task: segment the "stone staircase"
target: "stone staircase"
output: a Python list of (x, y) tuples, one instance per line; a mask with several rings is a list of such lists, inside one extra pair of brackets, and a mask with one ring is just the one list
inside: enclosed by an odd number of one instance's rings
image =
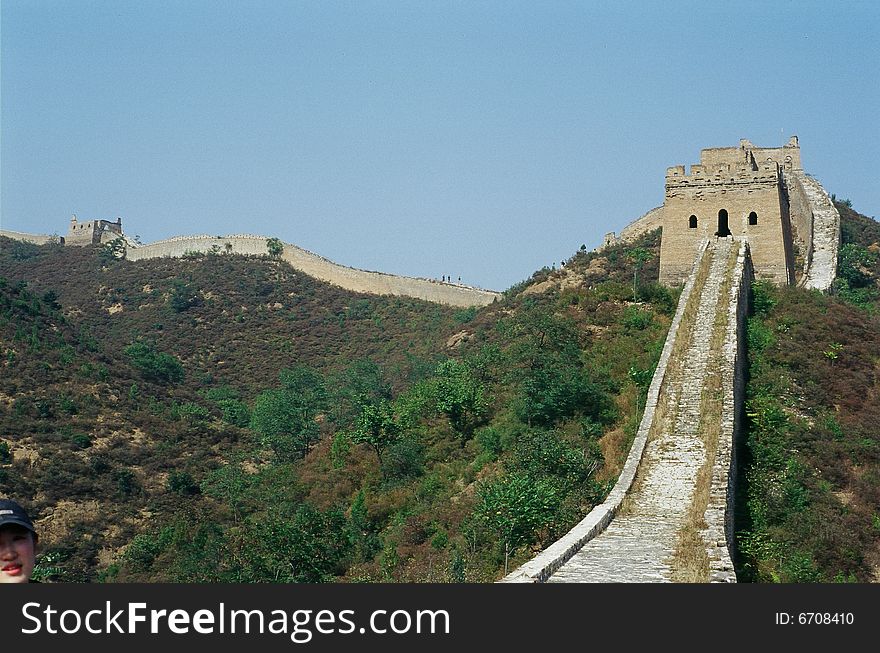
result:
[[(637, 478), (622, 509), (603, 532), (590, 540), (548, 578), (548, 582), (668, 582), (672, 580), (672, 562), (683, 523), (692, 502), (698, 472), (707, 458), (703, 434), (703, 398), (709, 378), (720, 373), (721, 347), (711, 345), (719, 317), (726, 324), (732, 264), (740, 247), (732, 238), (717, 238), (709, 246), (704, 263), (709, 269), (701, 285), (693, 287), (692, 297), (697, 301), (696, 311), (686, 316), (679, 327), (679, 337), (683, 338), (683, 347), (670, 364), (659, 401), (665, 404), (665, 414), (648, 440), (641, 461)], [(717, 383), (711, 387), (717, 395)]]

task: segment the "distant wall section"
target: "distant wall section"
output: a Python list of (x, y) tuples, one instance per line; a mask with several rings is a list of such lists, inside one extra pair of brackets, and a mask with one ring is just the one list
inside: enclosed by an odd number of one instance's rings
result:
[(0, 235), (12, 239), (32, 243), (38, 245), (43, 245), (51, 243), (63, 243), (65, 239), (56, 235), (32, 234), (8, 230), (0, 229)]
[[(468, 286), (446, 283), (430, 279), (414, 278), (357, 269), (340, 265), (294, 245), (286, 243), (280, 258), (305, 274), (351, 291), (382, 295), (405, 296), (448, 305), (464, 307), (488, 305), (502, 296), (498, 293)], [(267, 240), (266, 236), (248, 235), (233, 235), (222, 237), (201, 235), (176, 237), (127, 250), (126, 258), (133, 261), (164, 257), (182, 257), (189, 253), (206, 253), (252, 255), (268, 256)]]
[(632, 242), (644, 234), (655, 230), (662, 227), (663, 223), (663, 214), (664, 206), (659, 206), (649, 211), (623, 228), (618, 236), (614, 232), (610, 232), (605, 235), (603, 244), (600, 248), (615, 244)]

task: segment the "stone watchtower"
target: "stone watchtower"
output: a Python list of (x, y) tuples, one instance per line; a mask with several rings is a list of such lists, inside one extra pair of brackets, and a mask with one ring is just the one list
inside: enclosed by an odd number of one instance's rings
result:
[(758, 148), (747, 140), (741, 140), (739, 147), (705, 149), (701, 151), (700, 164), (693, 164), (688, 175), (683, 164), (667, 168), (662, 226), (660, 282), (669, 285), (682, 284), (689, 275), (700, 243), (715, 237), (733, 237), (749, 241), (756, 276), (781, 284), (793, 284), (795, 267), (790, 207), (784, 174), (802, 172), (798, 137), (794, 136), (781, 148)]
[(66, 245), (76, 245), (83, 246), (106, 243), (123, 235), (121, 218), (117, 218), (116, 223), (105, 220), (93, 220), (82, 222), (78, 222), (76, 215), (72, 215), (68, 232), (64, 240)]

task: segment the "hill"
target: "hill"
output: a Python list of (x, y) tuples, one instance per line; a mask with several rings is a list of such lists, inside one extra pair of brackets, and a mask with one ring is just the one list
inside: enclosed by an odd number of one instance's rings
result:
[[(504, 301), (487, 308), (458, 310), (415, 300), (360, 295), (323, 284), (267, 258), (214, 255), (136, 262), (116, 260), (106, 249), (76, 249), (3, 241), (0, 262), (4, 374), (0, 382), (0, 490), (33, 508), (44, 536), (39, 574), (48, 579), (172, 581), (491, 580), (569, 527), (608, 491), (639, 419), (640, 402), (668, 327), (676, 296), (657, 285), (658, 233), (633, 246), (574, 255), (562, 270), (543, 270), (508, 292)], [(641, 268), (634, 283), (632, 261)]]

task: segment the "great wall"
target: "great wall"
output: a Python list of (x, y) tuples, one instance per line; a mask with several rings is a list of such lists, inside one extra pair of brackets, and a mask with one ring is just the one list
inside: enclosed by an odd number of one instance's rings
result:
[[(785, 148), (761, 149), (744, 140), (739, 147), (704, 150), (689, 176), (680, 165), (667, 172), (666, 202), (625, 228), (619, 237), (607, 234), (604, 246), (633, 238), (661, 226), (661, 282), (685, 281), (683, 291), (649, 390), (643, 417), (619, 478), (604, 502), (594, 508), (572, 530), (501, 580), (506, 583), (625, 582), (736, 582), (734, 504), (736, 489), (736, 445), (742, 434), (746, 371), (745, 320), (750, 307), (750, 285), (755, 278), (827, 291), (835, 278), (841, 218), (820, 183), (802, 171), (796, 137)], [(802, 262), (795, 270), (795, 251), (799, 252)]]
[[(320, 280), (356, 292), (383, 295), (405, 296), (453, 306), (466, 307), (487, 305), (500, 298), (500, 294), (474, 287), (422, 278), (415, 278), (362, 270), (343, 266), (294, 245), (284, 243), (279, 258), (288, 263), (295, 269)], [(269, 256), (266, 236), (246, 235), (236, 235), (221, 237), (202, 235), (177, 237), (126, 250), (126, 259), (133, 261), (164, 257), (181, 257), (193, 252), (204, 253), (216, 252), (234, 254)]]
[[(736, 486), (736, 446), (742, 430), (746, 367), (745, 322), (754, 278), (827, 292), (835, 278), (840, 234), (840, 216), (820, 183), (802, 170), (797, 136), (780, 148), (759, 148), (743, 139), (738, 147), (704, 149), (688, 175), (683, 165), (667, 169), (665, 202), (624, 228), (619, 236), (608, 234), (601, 249), (617, 242), (630, 242), (646, 232), (661, 228), (660, 282), (684, 287), (647, 395), (643, 417), (619, 477), (607, 498), (564, 535), (500, 582), (736, 582), (733, 509)], [(483, 306), (499, 298), (498, 293), (427, 279), (416, 279), (344, 267), (293, 245), (285, 244), (280, 258), (298, 270), (322, 280), (358, 292), (407, 296), (457, 306)], [(264, 236), (179, 236), (141, 247), (129, 242), (125, 257), (132, 261), (161, 257), (183, 257), (193, 252), (268, 255), (268, 242)], [(93, 221), (86, 232), (74, 221), (77, 244), (105, 242), (121, 234), (121, 222)], [(43, 244), (51, 237), (0, 231), (0, 235)]]
[[(343, 266), (292, 244), (282, 243), (283, 249), (278, 258), (288, 263), (295, 269), (315, 278), (354, 292), (381, 295), (404, 296), (457, 307), (485, 306), (501, 298), (500, 293), (471, 286), (425, 278), (416, 278), (364, 270)], [(196, 235), (190, 236), (178, 236), (144, 245), (129, 240), (121, 233), (121, 222), (95, 221), (80, 224), (74, 216), (67, 236), (63, 238), (0, 230), (0, 235), (41, 245), (58, 240), (67, 245), (103, 244), (122, 237), (125, 242), (125, 258), (130, 261), (167, 257), (179, 258), (194, 254), (209, 254), (269, 256), (268, 237), (248, 234), (240, 234), (225, 236)]]

